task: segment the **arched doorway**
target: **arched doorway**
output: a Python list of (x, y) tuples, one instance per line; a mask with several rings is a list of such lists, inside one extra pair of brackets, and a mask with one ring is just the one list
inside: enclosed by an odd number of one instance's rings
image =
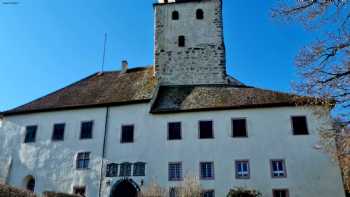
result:
[(126, 180), (121, 180), (114, 184), (114, 185), (112, 189), (110, 197), (137, 197), (137, 195), (140, 190), (138, 186), (133, 180), (129, 179), (124, 179)]
[(34, 192), (35, 188), (35, 178), (33, 176), (29, 175), (28, 176), (24, 178), (24, 185), (25, 189), (29, 191)]

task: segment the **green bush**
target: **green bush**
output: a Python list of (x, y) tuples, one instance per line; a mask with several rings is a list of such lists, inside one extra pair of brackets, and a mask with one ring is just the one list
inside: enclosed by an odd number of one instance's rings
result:
[(227, 195), (227, 197), (260, 197), (262, 196), (261, 193), (256, 190), (252, 189), (242, 188), (233, 188), (235, 189), (231, 189)]

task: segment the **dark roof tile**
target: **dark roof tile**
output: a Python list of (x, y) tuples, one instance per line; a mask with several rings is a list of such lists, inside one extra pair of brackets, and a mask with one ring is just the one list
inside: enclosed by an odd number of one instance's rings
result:
[(153, 92), (157, 83), (153, 75), (153, 70), (152, 66), (147, 68), (137, 68), (129, 69), (126, 73), (114, 72), (109, 72), (97, 73), (90, 76), (64, 88), (24, 105), (3, 113), (6, 115), (21, 113), (25, 113), (45, 111), (59, 110), (82, 107), (89, 107), (114, 104), (114, 105), (139, 102), (148, 102), (152, 97)]
[(160, 87), (158, 91), (157, 97), (154, 101), (151, 109), (151, 113), (166, 113), (173, 112), (196, 111), (222, 109), (247, 108), (281, 106), (289, 106), (296, 105), (296, 99), (304, 98), (295, 95), (278, 92), (245, 86), (220, 85), (202, 85), (198, 86), (170, 86)]
[(191, 111), (224, 109), (243, 108), (265, 107), (280, 106), (288, 106), (296, 104), (295, 98), (302, 98), (289, 94), (249, 87), (234, 78), (229, 76), (229, 83), (226, 85), (170, 86), (158, 86), (157, 82), (154, 76), (154, 71), (152, 66), (145, 68), (136, 68), (130, 69), (125, 73), (117, 72), (110, 72), (96, 73), (71, 85), (24, 105), (2, 113), (4, 116), (17, 114), (41, 112), (93, 107), (110, 106), (140, 103), (152, 102), (151, 113), (165, 113)]

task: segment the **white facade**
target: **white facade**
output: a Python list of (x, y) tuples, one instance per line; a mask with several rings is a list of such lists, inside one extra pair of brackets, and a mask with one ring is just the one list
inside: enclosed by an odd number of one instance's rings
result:
[[(273, 189), (288, 189), (290, 197), (345, 197), (339, 166), (324, 153), (316, 149), (319, 139), (318, 128), (327, 124), (328, 117), (317, 118), (310, 107), (280, 107), (250, 108), (254, 106), (281, 106), (285, 104), (285, 94), (246, 87), (240, 83), (229, 83), (226, 73), (225, 51), (222, 28), (222, 0), (184, 1), (167, 0), (169, 4), (155, 5), (155, 66), (153, 76), (157, 76), (159, 84), (152, 84), (155, 79), (146, 78), (147, 70), (141, 75), (126, 71), (108, 76), (122, 77), (119, 81), (97, 79), (100, 74), (91, 76), (89, 80), (74, 84), (74, 88), (66, 92), (57, 92), (27, 105), (20, 110), (8, 113), (0, 124), (0, 181), (19, 187), (28, 188), (28, 181), (32, 176), (35, 180), (35, 192), (53, 191), (71, 193), (75, 187), (85, 187), (87, 197), (114, 197), (110, 194), (119, 181), (127, 177), (106, 177), (106, 165), (110, 163), (139, 162), (146, 162), (145, 176), (129, 177), (138, 189), (155, 182), (166, 188), (177, 187), (182, 181), (169, 181), (167, 164), (181, 161), (183, 176), (200, 176), (200, 162), (212, 162), (214, 166), (214, 177), (209, 180), (201, 180), (201, 186), (208, 190), (215, 190), (215, 197), (223, 197), (234, 187), (245, 187), (257, 189), (266, 197), (272, 197)], [(167, 114), (151, 114), (152, 104), (159, 96), (160, 85), (170, 85), (195, 85), (222, 84), (221, 89), (198, 90), (196, 95), (183, 97), (190, 110), (213, 109), (206, 111), (175, 113), (179, 103), (176, 99), (160, 104), (174, 110)], [(307, 117), (308, 135), (292, 135), (291, 116), (303, 116)], [(244, 118), (247, 123), (248, 138), (233, 138), (231, 119)], [(273, 158), (285, 161), (287, 177), (272, 178), (270, 162)], [(237, 179), (235, 175), (235, 164), (236, 160), (249, 160), (250, 174), (249, 179)], [(213, 120), (214, 139), (199, 139), (199, 121)], [(167, 138), (168, 122), (181, 122), (182, 139), (172, 141)], [(134, 125), (134, 138), (132, 143), (121, 143), (121, 125)], [(81, 124), (86, 121), (93, 121), (93, 130), (92, 139), (80, 140)], [(82, 152), (90, 152), (90, 161), (87, 169), (77, 170), (77, 155)], [(64, 141), (52, 141), (54, 124), (65, 123)], [(24, 143), (26, 127), (37, 125), (36, 140), (32, 143)], [(110, 89), (106, 92), (96, 91), (103, 95), (78, 94), (106, 88), (105, 83), (114, 82), (122, 91)], [(205, 96), (218, 98), (205, 98), (214, 105), (205, 105), (192, 109), (192, 104), (197, 102)], [(111, 104), (129, 102), (128, 105), (92, 108), (78, 108), (82, 106), (107, 106)], [(186, 45), (179, 44), (182, 36), (186, 38)], [(204, 12), (202, 17), (196, 17), (196, 10)], [(176, 10), (180, 17), (170, 18)], [(215, 111), (215, 103), (224, 110)], [(137, 86), (123, 87), (129, 84), (144, 84)], [(230, 109), (244, 106), (251, 109)], [(88, 101), (81, 99), (81, 95), (89, 97)], [(76, 107), (74, 111), (64, 107)], [(51, 111), (59, 108), (62, 111)], [(130, 104), (138, 102), (144, 104)], [(79, 96), (70, 96), (74, 93)], [(280, 96), (282, 101), (276, 98)]]
[[(262, 192), (264, 197), (272, 196), (272, 189), (288, 189), (291, 197), (317, 196), (322, 197), (344, 197), (342, 182), (339, 167), (325, 154), (315, 148), (319, 141), (317, 128), (324, 123), (315, 117), (310, 108), (294, 107), (285, 107), (233, 110), (155, 115), (149, 114), (149, 104), (136, 104), (110, 108), (108, 116), (106, 116), (107, 108), (83, 109), (79, 110), (41, 113), (6, 117), (0, 131), (0, 145), (2, 150), (0, 154), (1, 166), (12, 159), (12, 166), (8, 172), (2, 172), (1, 175), (8, 174), (8, 183), (15, 186), (23, 187), (25, 178), (29, 175), (34, 176), (36, 181), (35, 191), (39, 193), (47, 190), (71, 193), (74, 186), (87, 186), (87, 196), (92, 197), (98, 196), (99, 191), (102, 149), (106, 122), (105, 117), (109, 117), (107, 122), (106, 163), (111, 162), (119, 163), (126, 162), (146, 162), (146, 177), (131, 177), (141, 188), (141, 182), (146, 185), (154, 181), (165, 187), (171, 187), (180, 183), (168, 180), (168, 162), (182, 162), (184, 174), (199, 176), (199, 162), (204, 161), (214, 161), (215, 175), (214, 180), (202, 180), (201, 185), (207, 189), (214, 189), (216, 197), (226, 196), (229, 189), (240, 186), (254, 188)], [(292, 134), (290, 117), (297, 115), (306, 115), (308, 122), (309, 135), (297, 136)], [(231, 138), (231, 118), (247, 118), (248, 138)], [(284, 159), (286, 163), (287, 178), (272, 178), (270, 170), (270, 159)], [(212, 120), (214, 124), (214, 139), (198, 139), (198, 124), (199, 120)], [(243, 159), (250, 161), (250, 179), (244, 180), (236, 180), (234, 161)], [(182, 121), (182, 140), (176, 141), (167, 141), (167, 122)], [(75, 157), (77, 152), (91, 152), (92, 156), (88, 170), (75, 170)], [(135, 128), (134, 143), (126, 144), (120, 144), (121, 125), (133, 124)], [(89, 140), (79, 140), (81, 121), (94, 120), (93, 139)], [(51, 142), (53, 127), (54, 123), (66, 123), (64, 142)], [(38, 125), (36, 143), (24, 144), (24, 127), (29, 125)], [(122, 178), (108, 178), (104, 177), (102, 181), (102, 196), (109, 196), (114, 182)], [(106, 176), (104, 167), (102, 175)]]

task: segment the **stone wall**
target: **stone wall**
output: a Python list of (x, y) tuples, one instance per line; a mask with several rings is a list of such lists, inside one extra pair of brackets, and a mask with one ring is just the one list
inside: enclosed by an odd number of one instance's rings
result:
[[(177, 3), (169, 4), (159, 4), (155, 6), (155, 68), (156, 74), (162, 85), (181, 85), (204, 84), (222, 84), (227, 83), (225, 49), (223, 35), (222, 8), (222, 4), (221, 0), (204, 0), (200, 2)], [(185, 47), (178, 47), (178, 36), (185, 36)], [(200, 20), (196, 18), (196, 12), (199, 8), (204, 11), (204, 19)], [(179, 20), (172, 20), (172, 12), (176, 10), (179, 14)]]

